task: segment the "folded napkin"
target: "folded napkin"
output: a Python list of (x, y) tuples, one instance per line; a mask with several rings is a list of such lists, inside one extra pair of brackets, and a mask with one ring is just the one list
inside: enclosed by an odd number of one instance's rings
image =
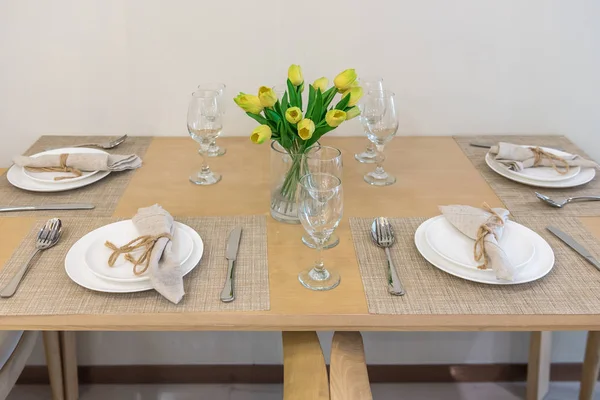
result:
[[(80, 171), (120, 171), (139, 168), (142, 164), (141, 160), (136, 154), (128, 155), (119, 155), (95, 153), (73, 153), (69, 154), (43, 155), (37, 157), (19, 156), (13, 157), (13, 162), (17, 165), (34, 171), (45, 172), (64, 172), (73, 173), (75, 177), (81, 175)], [(62, 177), (55, 180), (66, 179)]]
[(516, 270), (511, 264), (504, 250), (500, 247), (498, 243), (504, 232), (504, 224), (508, 219), (509, 211), (502, 208), (491, 208), (486, 204), (481, 208), (461, 205), (439, 206), (440, 210), (447, 220), (462, 233), (475, 241), (474, 248), (474, 259), (482, 264), (478, 269), (487, 269), (491, 268), (495, 273), (497, 278), (509, 281), (513, 281), (516, 274)]
[(593, 161), (585, 159), (578, 155), (570, 155), (562, 157), (546, 152), (539, 147), (525, 147), (510, 143), (500, 142), (499, 144), (491, 147), (490, 154), (494, 155), (496, 161), (507, 166), (509, 169), (517, 172), (527, 168), (536, 167), (552, 167), (562, 174), (567, 173), (570, 167), (580, 167), (599, 168), (599, 165)]
[[(141, 235), (124, 246), (118, 247), (108, 241), (104, 244), (114, 252), (109, 259), (109, 265), (113, 265), (119, 255), (124, 254), (126, 259), (133, 263), (134, 274), (139, 275), (148, 270), (153, 287), (162, 295), (174, 304), (178, 304), (185, 294), (183, 286), (183, 276), (177, 255), (173, 249), (171, 239), (174, 232), (174, 221), (172, 216), (158, 204), (148, 207), (138, 209), (137, 214), (131, 219)], [(144, 252), (137, 260), (132, 256), (131, 252), (143, 247)]]

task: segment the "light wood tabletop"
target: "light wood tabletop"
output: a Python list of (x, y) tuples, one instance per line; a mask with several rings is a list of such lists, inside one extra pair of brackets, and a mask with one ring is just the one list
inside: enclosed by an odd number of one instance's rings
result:
[[(325, 252), (325, 262), (341, 272), (342, 282), (338, 288), (325, 292), (316, 292), (305, 289), (298, 281), (297, 273), (314, 262), (315, 252), (305, 247), (300, 240), (304, 229), (299, 225), (286, 225), (268, 217), (267, 221), (270, 310), (258, 312), (150, 313), (132, 315), (4, 316), (0, 317), (0, 329), (85, 330), (362, 330), (466, 331), (471, 330), (596, 330), (600, 328), (600, 315), (369, 315), (348, 221), (348, 217), (372, 217), (380, 215), (391, 217), (428, 217), (438, 215), (438, 204), (458, 204), (502, 206), (501, 202), (451, 137), (397, 137), (386, 148), (386, 169), (398, 176), (397, 184), (387, 187), (373, 187), (365, 183), (361, 177), (374, 166), (356, 162), (352, 156), (367, 145), (366, 138), (330, 137), (321, 141), (342, 149), (344, 161), (344, 217), (337, 231), (340, 241), (338, 246)], [(176, 217), (191, 216), (269, 215), (269, 145), (253, 145), (248, 138), (221, 138), (218, 143), (227, 149), (226, 156), (210, 159), (211, 168), (223, 175), (223, 180), (214, 186), (200, 187), (188, 182), (189, 172), (200, 164), (195, 143), (189, 137), (158, 137), (153, 140), (144, 157), (144, 166), (134, 174), (113, 215), (120, 217), (132, 217), (138, 208), (158, 203)], [(4, 265), (33, 225), (35, 217), (12, 217), (8, 215), (0, 217), (0, 265)], [(583, 223), (600, 239), (600, 218), (584, 218)]]

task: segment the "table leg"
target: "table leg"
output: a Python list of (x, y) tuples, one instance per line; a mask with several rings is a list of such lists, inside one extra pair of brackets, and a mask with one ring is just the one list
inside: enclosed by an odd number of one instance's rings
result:
[(598, 378), (600, 367), (600, 331), (589, 331), (588, 334), (582, 373), (581, 386), (580, 391), (579, 400), (593, 400), (595, 386)]
[(329, 400), (329, 385), (326, 366), (321, 346), (318, 338), (316, 332), (282, 332), (284, 364), (284, 373), (283, 400), (303, 400), (307, 399), (316, 400)]
[(551, 355), (551, 332), (546, 331), (542, 332), (531, 332), (528, 362), (526, 400), (542, 400), (547, 394), (549, 389), (550, 377)]
[(43, 331), (43, 339), (51, 389), (52, 393), (52, 400), (65, 400), (64, 392), (62, 366), (61, 351), (59, 332), (55, 331)]
[(79, 396), (78, 383), (78, 366), (76, 354), (76, 332), (72, 331), (60, 331), (61, 347), (62, 367), (64, 382), (65, 400), (78, 400)]

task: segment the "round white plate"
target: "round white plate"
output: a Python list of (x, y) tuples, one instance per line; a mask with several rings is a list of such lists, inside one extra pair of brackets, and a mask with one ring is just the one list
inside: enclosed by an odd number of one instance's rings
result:
[[(109, 293), (131, 293), (144, 291), (153, 289), (152, 285), (150, 281), (127, 282), (119, 282), (111, 281), (100, 278), (93, 274), (86, 264), (84, 256), (87, 248), (93, 243), (94, 237), (88, 234), (76, 242), (71, 248), (67, 254), (65, 260), (65, 270), (70, 279), (81, 286), (91, 290)], [(190, 257), (182, 266), (183, 275), (185, 275), (192, 271), (200, 262), (203, 252), (203, 241), (195, 230), (186, 225), (177, 223), (192, 239), (194, 243), (194, 248)]]
[[(23, 190), (39, 192), (56, 192), (70, 190), (89, 185), (100, 180), (108, 175), (111, 171), (101, 171), (85, 178), (74, 182), (70, 180), (68, 181), (61, 181), (50, 183), (42, 182), (31, 179), (25, 172), (23, 168), (14, 164), (7, 172), (7, 179), (12, 185)], [(106, 153), (100, 150), (83, 148), (62, 148), (38, 154), (60, 154), (66, 152), (95, 153)]]
[[(439, 255), (449, 261), (466, 268), (477, 269), (479, 264), (474, 258), (474, 241), (456, 229), (442, 214), (432, 220), (426, 231), (426, 236), (427, 244)], [(531, 240), (528, 240), (528, 235), (527, 228), (512, 221), (507, 221), (504, 229), (504, 233), (499, 242), (500, 247), (505, 251), (509, 260), (514, 267), (518, 269), (524, 266), (533, 259), (535, 252), (535, 248)]]
[(530, 179), (515, 175), (514, 175), (504, 166), (495, 161), (492, 156), (488, 153), (485, 158), (486, 163), (493, 171), (510, 180), (530, 186), (548, 188), (569, 188), (583, 185), (594, 179), (596, 172), (594, 168), (585, 168), (581, 169), (581, 172), (574, 177), (563, 181), (543, 182)]
[(427, 261), (437, 268), (443, 271), (460, 278), (471, 281), (481, 283), (497, 285), (509, 285), (520, 284), (534, 281), (543, 277), (550, 272), (554, 265), (554, 254), (551, 247), (543, 238), (533, 231), (525, 227), (528, 232), (528, 239), (531, 240), (535, 247), (535, 254), (532, 260), (518, 272), (516, 279), (512, 282), (499, 280), (492, 274), (487, 271), (476, 270), (459, 266), (445, 259), (432, 250), (427, 243), (426, 236), (426, 232), (429, 226), (435, 218), (431, 218), (420, 225), (415, 234), (415, 243), (418, 250)]
[[(107, 240), (118, 246), (122, 246), (140, 235), (135, 226), (131, 220), (126, 220), (104, 226), (89, 233), (94, 235), (95, 239), (85, 252), (85, 260), (87, 265), (95, 275), (101, 278), (121, 282), (129, 282), (149, 280), (149, 270), (138, 276), (133, 274), (133, 264), (125, 260), (122, 254), (111, 268), (107, 262), (112, 252), (105, 244)], [(175, 223), (172, 244), (172, 248), (176, 253), (180, 266), (189, 258), (193, 250), (194, 244), (192, 239), (179, 225), (181, 224)], [(132, 255), (137, 258), (144, 251), (140, 249)]]
[[(54, 184), (80, 181), (99, 172), (100, 171), (82, 171), (82, 175), (78, 177), (73, 177), (61, 180), (55, 180), (54, 177), (70, 177), (72, 174), (61, 172), (35, 172), (23, 168), (23, 173), (32, 180), (49, 184)], [(65, 148), (63, 149), (55, 149), (32, 155), (31, 157), (35, 158), (44, 155), (80, 153), (107, 154), (106, 152), (96, 149), (74, 148)]]
[[(511, 170), (503, 164), (499, 163), (500, 166), (508, 171), (508, 173), (524, 178), (544, 182), (563, 181), (574, 177), (580, 173), (582, 167), (571, 167), (567, 173), (561, 174), (551, 167), (543, 167), (527, 168), (522, 171), (513, 171)], [(539, 147), (543, 150), (549, 153), (562, 157), (572, 156), (572, 154), (555, 149), (544, 147)], [(529, 148), (534, 146), (524, 145), (523, 147)]]

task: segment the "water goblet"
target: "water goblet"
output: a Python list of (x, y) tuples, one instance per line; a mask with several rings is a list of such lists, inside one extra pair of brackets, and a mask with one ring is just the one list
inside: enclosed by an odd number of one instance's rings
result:
[[(371, 91), (383, 91), (383, 79), (379, 77), (367, 77), (369, 76), (359, 78), (360, 85), (363, 89), (364, 93), (367, 93)], [(376, 163), (377, 152), (374, 144), (370, 141), (365, 151), (355, 154), (355, 159), (362, 163)], [(363, 117), (360, 115), (358, 116), (360, 122), (366, 135), (367, 134), (368, 128), (366, 122)], [(358, 104), (359, 110), (364, 111), (364, 99), (361, 99)]]
[[(217, 100), (219, 108), (222, 114), (225, 114), (226, 105), (225, 94), (226, 85), (222, 83), (205, 83), (198, 85), (198, 90), (205, 90), (216, 91), (218, 94)], [(224, 155), (226, 153), (226, 149), (218, 146), (215, 139), (209, 145), (207, 153), (207, 157), (216, 157)]]
[(207, 161), (207, 156), (209, 145), (218, 137), (222, 130), (222, 114), (219, 109), (218, 102), (218, 92), (207, 90), (198, 90), (192, 94), (188, 109), (187, 118), (187, 125), (189, 134), (194, 140), (200, 144), (200, 148), (199, 153), (202, 157), (202, 165), (200, 170), (195, 171), (190, 175), (189, 180), (193, 183), (199, 185), (210, 185), (215, 184), (221, 180), (221, 175), (210, 170)]

